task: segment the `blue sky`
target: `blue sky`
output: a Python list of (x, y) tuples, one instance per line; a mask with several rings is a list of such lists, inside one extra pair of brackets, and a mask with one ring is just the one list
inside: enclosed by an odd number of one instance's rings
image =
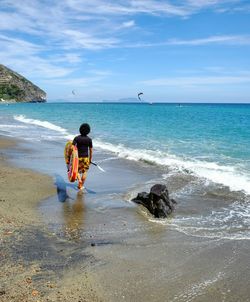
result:
[[(136, 97), (138, 92), (144, 92), (144, 100), (152, 102), (250, 102), (250, 1), (234, 0), (179, 0), (175, 1), (151, 0), (63, 0), (59, 1), (51, 0), (0, 0), (0, 62), (25, 76), (47, 92), (48, 100), (63, 99), (70, 101), (88, 101), (115, 100), (130, 97)], [(74, 89), (75, 95), (71, 94)]]

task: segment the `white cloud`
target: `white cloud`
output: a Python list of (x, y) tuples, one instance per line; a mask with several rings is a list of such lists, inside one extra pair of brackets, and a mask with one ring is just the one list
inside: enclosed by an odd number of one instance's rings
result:
[[(204, 8), (218, 6), (222, 6), (236, 1), (200, 0), (178, 1), (179, 5), (172, 4), (173, 1), (139, 0), (115, 1), (91, 0), (76, 0), (52, 1), (24, 0), (20, 1), (2, 0), (1, 3), (3, 9), (0, 12), (0, 29), (9, 33), (14, 32), (31, 35), (34, 37), (39, 37), (39, 43), (55, 50), (59, 48), (70, 49), (77, 48), (93, 50), (124, 46), (121, 40), (121, 30), (126, 32), (130, 29), (135, 27), (135, 21), (130, 19), (132, 15), (148, 14), (146, 15), (173, 16), (186, 17)], [(193, 40), (169, 40), (164, 44), (181, 45), (198, 45), (212, 43), (232, 42), (237, 41), (238, 36), (219, 36)], [(241, 43), (248, 43), (249, 37), (241, 36)], [(138, 43), (135, 47), (154, 46), (150, 44)], [(154, 45), (160, 45), (165, 43), (159, 43)]]
[(209, 44), (231, 44), (235, 45), (244, 44), (250, 44), (250, 35), (222, 35), (220, 36), (213, 36), (197, 39), (184, 40), (176, 39), (171, 39), (166, 42), (166, 44), (171, 45), (193, 45), (195, 46)]
[(250, 83), (250, 75), (245, 75), (247, 76), (202, 76), (196, 77), (198, 76), (182, 77), (176, 77), (160, 78), (143, 81), (141, 82), (145, 85), (150, 86), (171, 86), (184, 87), (199, 86), (220, 85), (239, 84), (246, 83)]
[(116, 1), (108, 0), (104, 2), (103, 0), (67, 0), (64, 2), (70, 9), (86, 14), (103, 16), (124, 16), (140, 14), (157, 15), (162, 16), (164, 15), (169, 16), (173, 16), (186, 17), (205, 9), (209, 9), (218, 12), (221, 10), (221, 12), (225, 12), (229, 9), (240, 8), (244, 3), (240, 0), (182, 0), (178, 1), (154, 0), (129, 0), (125, 1), (117, 0)]
[[(15, 30), (40, 35), (45, 34), (51, 37), (61, 37), (60, 30), (75, 30), (88, 22), (88, 28), (82, 27), (88, 34), (99, 34), (108, 29), (107, 26), (112, 30), (112, 24), (111, 19), (115, 24), (118, 18), (130, 18), (130, 16), (142, 14), (164, 16), (175, 16), (184, 17), (189, 16), (193, 13), (209, 7), (218, 9), (218, 5), (222, 10), (229, 3), (234, 3), (235, 1), (198, 0), (180, 1), (178, 5), (173, 1), (139, 0), (116, 1), (90, 0), (81, 1), (83, 0), (46, 1), (32, 0), (34, 1), (24, 0), (20, 1), (6, 0), (1, 1), (2, 10), (0, 13), (0, 29), (11, 30)], [(120, 20), (124, 27), (133, 27), (135, 21), (127, 20)], [(98, 33), (94, 31), (98, 28)]]
[(42, 57), (40, 55), (45, 49), (44, 47), (21, 39), (14, 38), (10, 38), (4, 35), (0, 35), (0, 41), (1, 45), (0, 50), (0, 61), (4, 64), (17, 71), (27, 76), (47, 78), (62, 76), (72, 73), (73, 69), (72, 67), (69, 68), (55, 65), (53, 59), (50, 60)]
[(229, 2), (233, 2), (234, 1), (212, 0), (187, 0), (186, 3), (191, 6), (194, 7), (202, 8), (212, 6), (224, 4)]
[(62, 54), (58, 53), (60, 54), (53, 55), (48, 58), (55, 63), (67, 63), (71, 64), (80, 63), (85, 59), (83, 59), (81, 54), (77, 53), (66, 53)]
[(38, 32), (38, 30), (34, 28), (34, 23), (30, 22), (32, 21), (26, 18), (23, 18), (23, 16), (18, 14), (19, 13), (11, 12), (13, 13), (1, 12), (0, 10), (0, 29), (1, 31), (5, 31), (5, 30), (9, 32), (12, 31), (18, 31), (22, 30), (24, 32), (32, 34), (37, 34)]
[(135, 26), (135, 21), (134, 20), (130, 20), (130, 21), (123, 22), (121, 27), (126, 28), (130, 28)]
[(101, 76), (104, 77), (112, 75), (112, 72), (107, 70), (101, 70), (91, 69), (93, 70), (88, 70), (88, 73), (93, 74), (97, 76)]
[(56, 77), (48, 81), (49, 80), (45, 80), (42, 82), (50, 85), (52, 84), (55, 85), (71, 87), (87, 87), (100, 82), (104, 78), (101, 76), (95, 76), (91, 77), (84, 77), (72, 78), (74, 77), (68, 78), (56, 78)]
[(109, 48), (116, 46), (119, 42), (117, 39), (113, 38), (108, 38), (95, 37), (92, 35), (76, 30), (71, 30), (69, 29), (67, 30), (62, 31), (62, 33), (65, 37), (66, 42), (65, 40), (64, 45), (67, 48), (82, 48), (94, 50), (98, 49)]
[(21, 54), (19, 53), (28, 54), (33, 54), (43, 50), (44, 48), (41, 46), (25, 40), (17, 38), (13, 38), (6, 35), (0, 34), (0, 38), (1, 44), (0, 51), (4, 51), (9, 53), (9, 52), (13, 54)]
[(214, 44), (227, 45), (250, 45), (250, 35), (216, 35), (218, 36), (213, 36), (195, 39), (184, 39), (186, 40), (178, 39), (170, 39), (166, 41), (153, 43), (136, 43), (124, 45), (124, 47), (131, 48), (144, 48), (148, 47), (169, 46), (198, 46)]
[[(164, 17), (168, 16), (182, 18), (207, 8), (215, 9), (224, 8), (229, 4), (240, 3), (240, 1), (206, 0), (173, 1), (159, 0), (82, 0), (64, 0), (60, 1), (52, 0), (24, 0), (20, 1), (10, 0), (1, 0), (0, 21), (0, 61), (27, 76), (43, 79), (65, 77), (69, 76), (79, 67), (79, 63), (86, 62), (86, 52), (113, 48), (166, 46), (171, 45), (196, 45), (219, 44), (246, 45), (250, 44), (250, 35), (229, 35), (213, 36), (189, 40), (173, 39), (157, 43), (141, 43), (129, 45), (129, 42), (123, 40), (123, 33), (128, 33), (132, 30), (139, 30), (139, 25), (133, 20), (135, 16), (142, 15), (159, 16)], [(105, 76), (105, 71), (96, 71), (96, 77), (73, 79), (80, 82), (87, 83), (100, 80), (100, 76)]]
[(173, 5), (166, 1), (147, 0), (143, 0), (111, 1), (93, 0), (89, 1), (87, 0), (83, 1), (79, 0), (66, 0), (65, 2), (67, 6), (74, 10), (93, 15), (120, 15), (118, 16), (141, 14), (161, 14), (184, 16), (187, 12), (180, 6)]

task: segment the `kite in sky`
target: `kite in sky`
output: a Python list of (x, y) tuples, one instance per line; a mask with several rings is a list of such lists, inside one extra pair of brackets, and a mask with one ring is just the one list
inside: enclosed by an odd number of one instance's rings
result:
[(141, 102), (141, 100), (140, 96), (144, 94), (141, 92), (139, 93), (138, 94), (138, 98)]

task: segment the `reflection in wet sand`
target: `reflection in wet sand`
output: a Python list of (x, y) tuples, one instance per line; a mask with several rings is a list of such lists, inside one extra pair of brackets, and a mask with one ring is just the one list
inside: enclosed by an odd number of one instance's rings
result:
[(63, 208), (63, 213), (62, 211), (64, 223), (64, 232), (65, 236), (72, 240), (77, 241), (81, 238), (81, 234), (83, 226), (84, 218), (85, 207), (84, 206), (84, 193), (82, 192), (78, 192), (75, 200), (73, 203), (68, 201), (64, 202), (62, 206)]

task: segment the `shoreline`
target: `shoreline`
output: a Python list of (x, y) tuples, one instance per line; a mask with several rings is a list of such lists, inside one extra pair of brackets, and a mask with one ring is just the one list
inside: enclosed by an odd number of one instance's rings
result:
[[(17, 167), (8, 161), (8, 149), (13, 148), (18, 152), (18, 143), (16, 140), (7, 138), (0, 136), (0, 157), (1, 161), (0, 184), (0, 258), (1, 262), (0, 285), (0, 299), (2, 302), (19, 301), (103, 301), (98, 296), (92, 286), (94, 282), (91, 278), (86, 269), (80, 269), (73, 263), (67, 266), (65, 264), (68, 260), (67, 254), (77, 247), (62, 240), (49, 231), (38, 212), (38, 205), (51, 196), (56, 195), (56, 190), (51, 176), (35, 172), (31, 170)], [(93, 260), (86, 252), (82, 252), (82, 256), (85, 262), (86, 266)], [(71, 278), (72, 275), (76, 275), (78, 277)], [(64, 284), (68, 284), (67, 288)]]

